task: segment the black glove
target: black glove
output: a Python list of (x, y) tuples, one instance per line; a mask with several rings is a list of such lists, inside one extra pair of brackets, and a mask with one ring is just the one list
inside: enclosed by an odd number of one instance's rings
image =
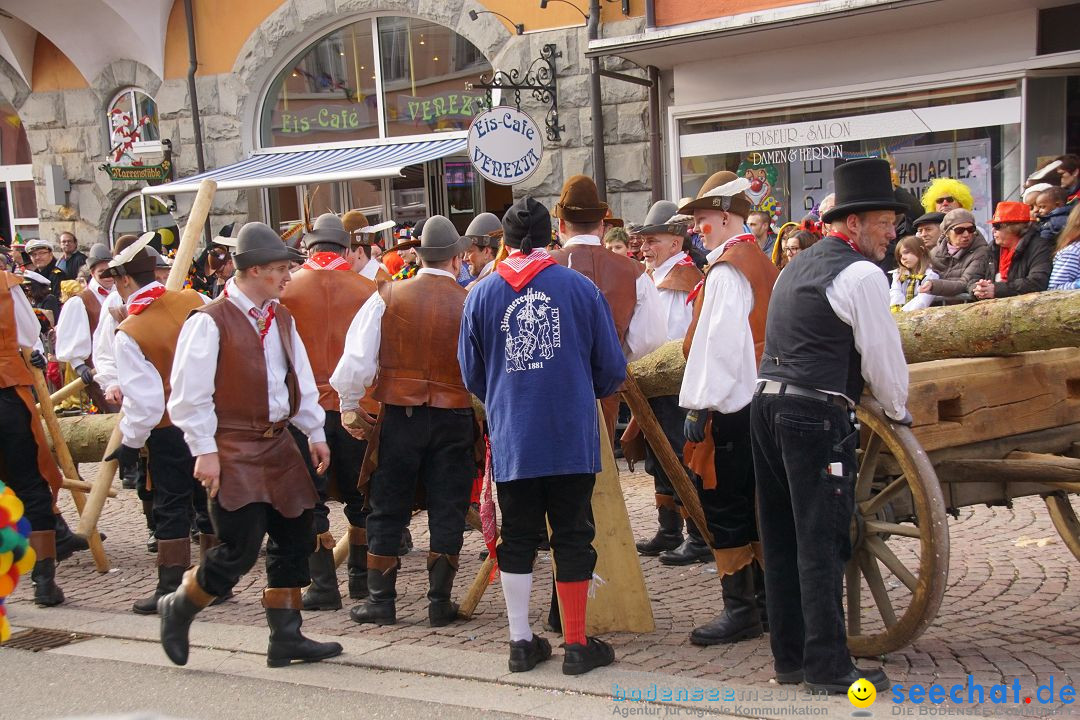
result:
[(703, 442), (705, 438), (705, 426), (710, 413), (706, 410), (691, 410), (687, 412), (684, 424), (684, 434), (687, 441), (695, 443)]
[(44, 370), (47, 365), (47, 361), (40, 351), (36, 350), (33, 350), (30, 355), (30, 362), (32, 366), (40, 370)]
[(133, 448), (122, 444), (115, 450), (103, 459), (106, 461), (116, 460), (121, 467), (131, 467), (137, 462), (140, 450), (137, 448)]
[(94, 382), (94, 371), (89, 366), (84, 363), (81, 363), (74, 368), (74, 371), (84, 383), (88, 386)]

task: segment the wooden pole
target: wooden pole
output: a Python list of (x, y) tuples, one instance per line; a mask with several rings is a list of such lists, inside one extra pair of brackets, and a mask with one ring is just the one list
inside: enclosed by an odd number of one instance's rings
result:
[[(59, 389), (49, 397), (54, 406), (70, 396), (78, 393), (86, 386), (82, 379), (77, 377), (76, 379)], [(40, 401), (38, 406), (40, 410)]]
[[(205, 180), (201, 182), (174, 258), (172, 267), (165, 285), (167, 290), (180, 290), (183, 286), (204, 224), (209, 214), (217, 183), (211, 180)], [(118, 463), (114, 460), (103, 459), (112, 453), (121, 445), (122, 437), (119, 421), (110, 437), (87, 503), (87, 507), (81, 518), (76, 533), (88, 539), (96, 534), (96, 527), (110, 487), (117, 472)]]
[(702, 535), (711, 546), (714, 540), (708, 527), (696, 488), (689, 479), (682, 464), (672, 448), (648, 402), (638, 386), (632, 371), (628, 368), (622, 392), (623, 397), (667, 476), (671, 481), (688, 515), (694, 522)]
[[(61, 488), (74, 492), (87, 493), (92, 489), (92, 485), (82, 480), (65, 477), (62, 480)], [(117, 497), (117, 492), (113, 489), (109, 489), (108, 497)]]
[[(52, 439), (54, 452), (59, 465), (65, 477), (75, 479), (79, 477), (78, 473), (57, 421), (44, 376), (41, 371), (30, 362), (31, 348), (22, 348), (23, 357), (32, 375), (35, 389), (39, 399), (41, 416)], [(109, 562), (98, 534), (94, 533), (88, 539), (95, 566), (99, 572), (108, 572)], [(86, 503), (84, 493), (72, 489), (71, 494), (79, 514), (84, 513)]]
[(489, 555), (483, 562), (474, 580), (459, 605), (458, 617), (466, 620), (471, 619), (490, 582), (491, 573), (495, 563), (495, 559)]

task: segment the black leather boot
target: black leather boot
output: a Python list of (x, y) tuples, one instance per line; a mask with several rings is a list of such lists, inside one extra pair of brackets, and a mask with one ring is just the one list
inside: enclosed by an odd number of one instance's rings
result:
[(301, 632), (302, 618), (300, 608), (302, 603), (300, 588), (266, 588), (263, 594), (263, 605), (270, 632), (267, 654), (267, 667), (281, 667), (296, 662), (316, 662), (340, 655), (344, 649), (338, 642), (318, 642), (305, 637)]
[(342, 609), (342, 599), (338, 584), (333, 554), (333, 536), (329, 532), (317, 536), (317, 548), (309, 557), (309, 570), (312, 582), (302, 596), (303, 609), (315, 611)]
[(431, 627), (440, 627), (448, 625), (456, 619), (459, 607), (457, 603), (452, 602), (450, 598), (460, 556), (429, 552), (427, 562), (429, 578), (429, 590), (427, 596), (429, 603), (429, 623)]
[(683, 541), (682, 529), (683, 521), (679, 512), (674, 506), (673, 497), (657, 495), (658, 529), (655, 535), (650, 539), (636, 542), (636, 548), (640, 555), (650, 557), (659, 555), (661, 552), (677, 549)]
[(366, 529), (352, 526), (349, 530), (350, 538), (348, 561), (348, 572), (349, 594), (351, 599), (360, 600), (368, 597), (367, 570), (367, 554), (368, 550), (367, 543)]
[(85, 551), (89, 549), (89, 543), (86, 538), (73, 533), (62, 515), (55, 513), (55, 535), (56, 555), (55, 559), (57, 563), (61, 562), (71, 557), (74, 552)]
[(175, 591), (179, 586), (190, 563), (190, 544), (187, 538), (169, 540), (160, 540), (158, 544), (158, 583), (152, 595), (136, 601), (133, 606), (133, 613), (144, 615), (156, 614), (159, 599)]
[(186, 665), (189, 654), (189, 628), (196, 614), (210, 604), (215, 599), (200, 587), (196, 579), (197, 567), (192, 567), (184, 575), (179, 588), (174, 592), (161, 598), (158, 602), (158, 613), (161, 619), (160, 626), (160, 640), (165, 653), (174, 664)]
[(414, 545), (410, 529), (407, 526), (402, 533), (401, 539), (397, 553), (398, 557), (402, 557), (406, 555), (413, 549)]
[(156, 533), (156, 524), (153, 514), (153, 503), (152, 499), (144, 499), (141, 501), (143, 512), (147, 522), (147, 527), (149, 532), (146, 546), (149, 553), (157, 553), (158, 549)]
[(721, 582), (724, 610), (717, 618), (693, 630), (690, 635), (690, 642), (695, 645), (704, 646), (737, 642), (742, 640), (760, 637), (763, 633), (755, 595), (752, 565), (748, 565), (735, 573), (723, 576)]
[(396, 556), (380, 556), (369, 553), (367, 561), (368, 568), (367, 579), (369, 594), (364, 603), (351, 609), (350, 616), (357, 623), (370, 623), (378, 625), (396, 625), (396, 579), (400, 562)]
[(659, 559), (662, 564), (673, 566), (681, 566), (709, 562), (713, 559), (712, 551), (701, 535), (693, 521), (687, 518), (686, 523), (687, 532), (685, 541), (675, 549), (659, 553)]
[(768, 633), (769, 631), (766, 601), (766, 595), (763, 569), (759, 563), (756, 561), (752, 563), (753, 573), (753, 579), (755, 590), (755, 600), (761, 621), (763, 632)]
[(46, 607), (52, 607), (63, 603), (65, 599), (63, 592), (55, 582), (56, 550), (55, 529), (46, 531), (34, 531), (30, 533), (29, 544), (34, 550), (36, 558), (31, 574), (34, 591), (34, 603), (39, 606)]

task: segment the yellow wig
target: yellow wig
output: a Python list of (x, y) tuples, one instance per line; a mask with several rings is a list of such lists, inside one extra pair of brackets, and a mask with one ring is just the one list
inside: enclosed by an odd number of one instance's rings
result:
[(954, 197), (964, 209), (972, 211), (974, 202), (973, 197), (969, 188), (963, 182), (950, 178), (938, 178), (931, 182), (922, 196), (921, 201), (923, 207), (927, 213), (936, 212), (935, 201), (941, 197)]

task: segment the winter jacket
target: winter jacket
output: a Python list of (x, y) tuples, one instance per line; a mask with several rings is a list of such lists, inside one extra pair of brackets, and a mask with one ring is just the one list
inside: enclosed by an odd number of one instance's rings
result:
[(1008, 297), (1047, 290), (1053, 261), (1054, 243), (1041, 238), (1037, 226), (1033, 226), (1023, 236), (1015, 248), (1006, 281), (999, 280), (999, 268), (1000, 248), (995, 244), (991, 251), (990, 278), (995, 280), (994, 298)]
[(947, 237), (943, 235), (930, 253), (931, 265), (940, 277), (931, 281), (931, 294), (948, 298), (968, 292), (977, 280), (990, 278), (989, 264), (990, 260), (990, 248), (980, 233), (976, 233), (970, 246), (962, 250), (954, 256), (949, 255)]
[[(933, 269), (928, 267), (925, 272), (922, 280), (916, 280), (911, 274), (904, 280), (899, 279), (899, 269), (895, 269), (890, 272), (892, 280), (890, 291), (890, 305), (894, 312), (900, 311), (905, 312), (923, 309), (931, 306), (938, 298), (932, 294), (918, 292), (918, 286), (924, 281), (931, 281), (938, 278), (938, 274)], [(912, 283), (916, 284), (912, 300), (907, 300), (907, 294), (909, 287)]]
[(1071, 207), (1067, 206), (1063, 206), (1053, 210), (1045, 219), (1038, 223), (1039, 233), (1042, 238), (1049, 241), (1052, 245), (1056, 243), (1057, 238), (1066, 225), (1067, 219), (1071, 211)]

